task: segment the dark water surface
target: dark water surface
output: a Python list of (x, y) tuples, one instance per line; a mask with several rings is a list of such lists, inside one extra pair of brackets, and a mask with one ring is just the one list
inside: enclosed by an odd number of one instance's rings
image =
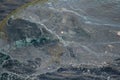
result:
[(11, 12), (17, 8), (24, 4), (32, 1), (33, 0), (0, 0), (0, 21), (1, 21)]

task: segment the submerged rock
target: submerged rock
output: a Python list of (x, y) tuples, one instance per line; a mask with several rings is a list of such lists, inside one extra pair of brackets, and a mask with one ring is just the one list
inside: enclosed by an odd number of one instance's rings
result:
[(0, 80), (24, 80), (26, 79), (22, 77), (15, 74), (6, 73), (2, 73), (0, 76)]
[(2, 63), (7, 60), (10, 59), (10, 56), (5, 54), (1, 52), (0, 53), (0, 67)]
[[(38, 1), (35, 2), (38, 2), (33, 5), (28, 5), (17, 11), (13, 14), (10, 15), (6, 21), (4, 21), (5, 25), (2, 26), (0, 33), (2, 35), (0, 39), (0, 49), (12, 58), (8, 60), (8, 57), (3, 57), (6, 56), (1, 54), (0, 59), (1, 66), (2, 71), (6, 71), (23, 76), (27, 76), (27, 79), (40, 80), (54, 80), (52, 79), (61, 80), (80, 80), (78, 79), (85, 80), (113, 80), (116, 76), (116, 80), (120, 74), (119, 69), (119, 64), (118, 66), (120, 55), (119, 50), (120, 44), (119, 39), (120, 41), (120, 22), (119, 24), (120, 1), (116, 0), (112, 1), (113, 0), (104, 0), (100, 1), (96, 0), (91, 1), (89, 0), (49, 0), (41, 3), (42, 0)], [(82, 65), (86, 65), (89, 67), (85, 68), (80, 67)], [(6, 61), (3, 63), (4, 59)], [(95, 68), (91, 68), (91, 66), (94, 67)]]

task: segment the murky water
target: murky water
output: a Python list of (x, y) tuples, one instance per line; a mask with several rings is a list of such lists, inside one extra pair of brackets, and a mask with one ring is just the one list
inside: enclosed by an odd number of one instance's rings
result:
[(0, 40), (1, 44), (0, 45), (1, 50), (0, 55), (0, 68), (1, 80), (58, 80), (120, 80), (120, 52), (119, 54), (120, 44), (119, 40), (120, 38), (120, 18), (119, 14), (120, 10), (120, 0), (111, 1), (113, 0), (104, 0), (100, 1), (96, 0), (56, 0), (58, 1), (52, 0), (47, 1), (49, 2), (41, 3), (37, 3), (36, 5), (30, 6), (22, 10), (21, 10), (10, 16), (8, 20), (6, 26), (5, 24), (2, 31), (5, 35), (5, 39), (3, 36)]
[(17, 8), (21, 6), (26, 3), (33, 1), (31, 0), (0, 0), (0, 21), (1, 21), (10, 13)]

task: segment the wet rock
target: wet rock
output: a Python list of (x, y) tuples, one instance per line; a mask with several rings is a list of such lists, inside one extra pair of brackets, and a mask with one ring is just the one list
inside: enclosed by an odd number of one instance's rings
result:
[(35, 70), (32, 66), (31, 68), (32, 65), (25, 65), (16, 60), (7, 60), (3, 65), (2, 67), (6, 69), (11, 72), (19, 74), (31, 74), (35, 72)]
[(25, 78), (22, 78), (22, 77), (15, 74), (9, 73), (2, 73), (0, 76), (0, 80), (25, 80)]
[(0, 65), (5, 61), (11, 58), (10, 57), (10, 56), (2, 53), (1, 51), (0, 53)]
[[(41, 36), (41, 34), (42, 34), (40, 29), (38, 28), (36, 24), (30, 22), (22, 19), (18, 19), (16, 20), (12, 20), (8, 22), (8, 26), (6, 26), (6, 29), (8, 36), (9, 41), (13, 42), (14, 41), (19, 40), (23, 40), (27, 37), (28, 38), (32, 37), (30, 38), (35, 38)], [(33, 31), (34, 29), (35, 31), (36, 32)]]

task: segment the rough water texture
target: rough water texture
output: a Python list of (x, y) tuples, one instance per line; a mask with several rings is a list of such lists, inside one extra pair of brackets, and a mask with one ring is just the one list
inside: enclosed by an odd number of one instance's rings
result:
[(19, 11), (13, 15), (11, 15), (6, 24), (0, 33), (1, 33), (0, 44), (0, 80), (119, 80), (120, 78), (120, 50), (119, 52), (120, 46), (120, 18), (119, 14), (120, 10), (120, 1), (118, 0), (61, 0), (48, 0), (47, 2), (41, 3), (36, 3), (35, 5), (31, 5), (24, 9)]

